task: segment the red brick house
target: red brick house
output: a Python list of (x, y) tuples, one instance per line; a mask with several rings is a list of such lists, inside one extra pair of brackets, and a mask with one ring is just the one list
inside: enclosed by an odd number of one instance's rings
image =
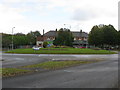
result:
[[(88, 34), (86, 32), (82, 32), (82, 30), (80, 31), (76, 31), (78, 32), (72, 31), (72, 32), (74, 39), (73, 46), (77, 46), (86, 47), (88, 44)], [(52, 44), (53, 40), (55, 40), (55, 38), (57, 35), (57, 31), (50, 30), (52, 31), (49, 31), (43, 35), (38, 37), (37, 36), (37, 41), (36, 42), (37, 46), (43, 46), (43, 42), (46, 41), (50, 43), (52, 46), (53, 42)]]

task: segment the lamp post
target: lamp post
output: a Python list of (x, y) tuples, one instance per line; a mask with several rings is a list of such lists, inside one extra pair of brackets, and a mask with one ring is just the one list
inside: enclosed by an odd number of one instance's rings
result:
[(12, 30), (12, 51), (14, 46), (13, 43), (13, 29), (16, 27), (13, 27)]

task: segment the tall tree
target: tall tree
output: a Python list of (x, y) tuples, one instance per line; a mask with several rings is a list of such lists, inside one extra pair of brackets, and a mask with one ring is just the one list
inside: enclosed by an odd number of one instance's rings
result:
[(117, 30), (115, 30), (115, 28), (111, 25), (107, 25), (109, 26), (105, 25), (103, 28), (103, 34), (104, 32), (103, 38), (104, 36), (104, 41), (103, 41), (105, 45), (112, 45), (112, 46), (117, 44)]
[(118, 37), (117, 42), (117, 44), (119, 47), (120, 50), (120, 29), (118, 32), (117, 39)]
[(14, 35), (21, 36), (25, 36), (25, 34), (21, 33), (17, 33)]
[(27, 34), (27, 35), (29, 42), (30, 45), (35, 45), (36, 43), (36, 37), (40, 36), (41, 35), (39, 31), (32, 32), (31, 30), (31, 32)]
[(57, 36), (53, 42), (54, 45), (59, 45), (72, 46), (73, 38), (72, 34), (69, 29), (64, 29), (62, 28), (58, 31)]
[(100, 29), (97, 25), (95, 26), (91, 29), (91, 30), (89, 34), (88, 43), (91, 45), (96, 45), (94, 46), (102, 45), (103, 44), (103, 40), (102, 33), (103, 33), (101, 29), (100, 31)]
[(90, 45), (93, 45), (101, 47), (105, 46), (109, 47), (112, 46), (117, 45), (118, 40), (117, 35), (118, 37), (117, 32), (117, 30), (111, 25), (105, 25), (101, 26), (101, 27), (96, 25), (95, 27), (94, 25), (89, 34), (89, 36), (88, 41)]
[(12, 42), (11, 44), (12, 38), (10, 34), (3, 34), (2, 32), (2, 46), (3, 48), (7, 48), (11, 46)]
[(14, 35), (14, 47), (16, 47), (17, 49), (18, 46), (29, 45), (29, 41), (27, 37), (28, 36), (22, 36)]

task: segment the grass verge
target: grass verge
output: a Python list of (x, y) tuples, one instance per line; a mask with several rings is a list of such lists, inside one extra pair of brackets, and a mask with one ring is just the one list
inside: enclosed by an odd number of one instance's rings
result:
[(41, 48), (41, 49), (36, 51), (31, 49), (32, 48), (28, 48), (26, 49), (17, 49), (10, 51), (5, 52), (7, 53), (11, 53), (26, 54), (116, 54), (116, 52), (109, 51), (107, 50), (96, 50), (85, 48), (87, 49), (75, 48), (64, 48), (66, 49), (61, 48), (57, 49), (59, 48)]
[(79, 61), (75, 60), (71, 61), (72, 60), (68, 61), (50, 61), (37, 64), (30, 65), (19, 67), (21, 69), (15, 68), (0, 68), (0, 76), (5, 77), (9, 77), (13, 76), (20, 75), (33, 72), (36, 72), (36, 69), (41, 69), (41, 67), (44, 71), (44, 69), (51, 70), (61, 69), (67, 67), (74, 66), (82, 64), (94, 63), (102, 60), (87, 61)]
[(0, 71), (0, 75), (1, 73), (2, 77), (6, 77), (18, 75), (26, 73), (31, 72), (30, 70), (19, 69), (15, 68), (1, 68)]
[[(96, 61), (77, 61), (77, 60), (76, 61), (74, 60), (74, 61), (48, 61), (48, 62), (44, 62), (39, 64), (27, 65), (27, 66), (23, 66), (23, 68), (43, 68), (43, 69), (55, 70), (55, 69), (61, 69), (61, 68), (70, 67), (70, 66), (80, 65), (81, 64), (95, 63), (95, 62), (98, 62), (97, 60)], [(100, 61), (100, 60), (99, 61)]]

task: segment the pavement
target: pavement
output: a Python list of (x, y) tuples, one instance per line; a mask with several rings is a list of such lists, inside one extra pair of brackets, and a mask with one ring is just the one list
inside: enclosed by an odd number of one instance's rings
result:
[(81, 65), (73, 67), (66, 68), (58, 70), (42, 72), (37, 72), (35, 73), (18, 76), (7, 78), (3, 78), (2, 80), (2, 84), (3, 88), (110, 88), (117, 87), (118, 83), (118, 54), (106, 55), (53, 55), (47, 54), (49, 55), (34, 54), (36, 55), (30, 54), (29, 55), (23, 54), (25, 55), (19, 54), (3, 54), (3, 57), (5, 61), (3, 61), (3, 67), (16, 67), (25, 65), (29, 64), (38, 63), (46, 61), (55, 60), (67, 60), (78, 59), (78, 60), (92, 59), (99, 58), (103, 60), (103, 59), (105, 60), (100, 62), (94, 63)]

